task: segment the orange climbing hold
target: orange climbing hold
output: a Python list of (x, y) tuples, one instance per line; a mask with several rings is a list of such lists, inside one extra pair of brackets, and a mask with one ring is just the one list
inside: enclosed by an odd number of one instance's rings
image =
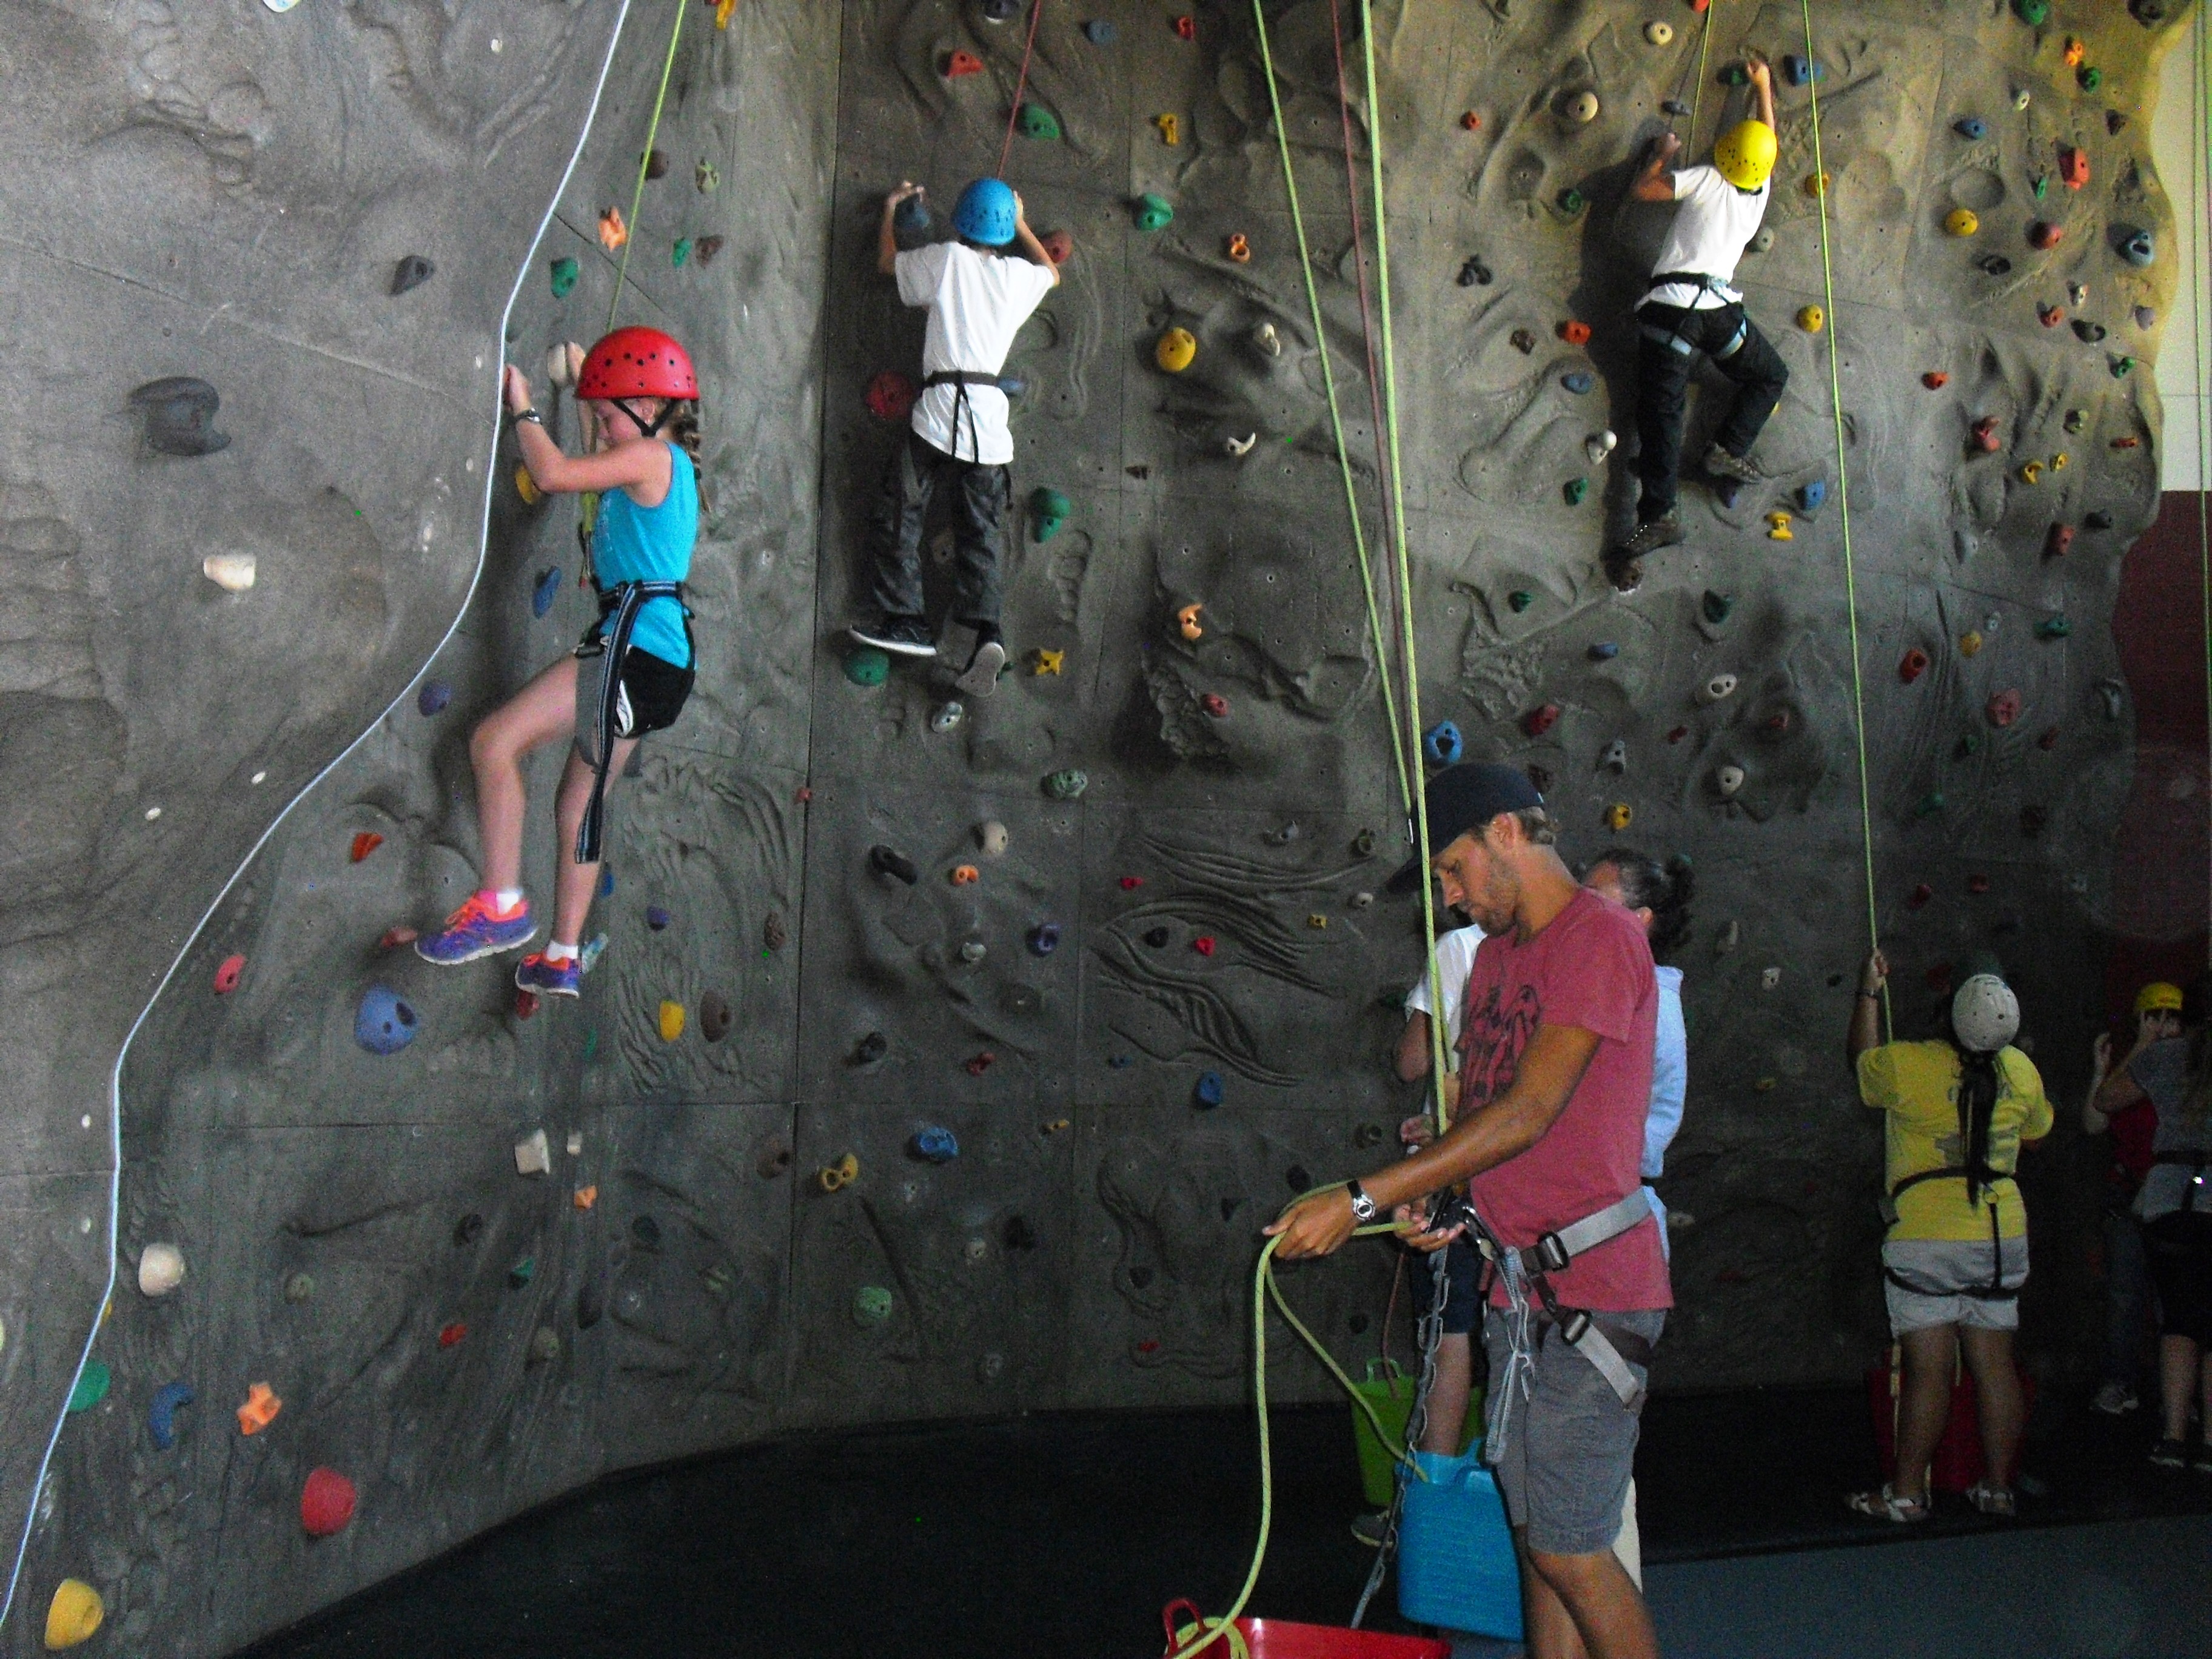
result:
[(2061, 145), (2059, 152), (2060, 174), (2069, 189), (2080, 190), (2088, 185), (2090, 175), (2090, 164), (2087, 151), (2080, 147)]
[(2139, 447), (2141, 441), (2138, 437), (2132, 435), (2113, 438), (2109, 444), (2113, 450), (2131, 450)]
[(1202, 604), (1194, 603), (1182, 607), (1176, 614), (1180, 631), (1185, 639), (1194, 642), (1203, 637), (1204, 629), (1200, 619)]
[(982, 73), (985, 67), (981, 60), (970, 52), (955, 49), (948, 54), (941, 72), (945, 79), (959, 78)]
[(248, 1399), (236, 1409), (241, 1434), (250, 1437), (269, 1425), (281, 1412), (283, 1403), (267, 1383), (257, 1382), (249, 1385)]
[(571, 1197), (574, 1207), (580, 1212), (587, 1212), (595, 1205), (598, 1194), (596, 1184), (575, 1188)]
[(618, 206), (610, 206), (599, 216), (598, 228), (599, 239), (608, 252), (615, 252), (622, 248), (629, 239), (629, 232)]
[(1568, 344), (1579, 345), (1587, 344), (1592, 337), (1592, 331), (1589, 324), (1570, 319), (1557, 325), (1557, 331), (1559, 337)]
[(1928, 390), (1937, 390), (1947, 385), (1950, 377), (1948, 373), (1940, 371), (1930, 371), (1922, 374), (1922, 382)]
[(1459, 122), (1464, 131), (1475, 131), (1480, 130), (1482, 124), (1481, 118), (1478, 112), (1473, 110), (1468, 110), (1462, 113)]
[(1241, 264), (1249, 263), (1251, 252), (1247, 237), (1242, 234), (1234, 234), (1229, 237), (1226, 247), (1226, 255), (1231, 261)]
[(362, 862), (384, 842), (381, 835), (374, 832), (364, 831), (356, 834), (352, 840), (350, 852), (350, 861), (356, 864)]
[(2065, 40), (2063, 54), (2063, 62), (2068, 68), (2078, 68), (2086, 61), (2086, 44), (2080, 38), (2069, 35)]
[(950, 878), (953, 884), (963, 886), (975, 884), (980, 878), (980, 872), (976, 866), (969, 864), (963, 864), (954, 867), (950, 873)]

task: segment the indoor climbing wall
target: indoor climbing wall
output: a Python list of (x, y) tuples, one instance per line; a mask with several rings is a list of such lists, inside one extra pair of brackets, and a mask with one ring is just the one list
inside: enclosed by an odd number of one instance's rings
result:
[[(0, 1498), (29, 1540), (0, 1648), (35, 1651), (50, 1631), (193, 1655), (222, 1652), (600, 1473), (811, 1426), (1065, 1407), (1231, 1404), (1249, 1397), (1255, 1235), (1293, 1192), (1372, 1166), (1416, 1099), (1387, 1073), (1419, 915), (1382, 888), (1407, 846), (1340, 453), (1387, 613), (1377, 236), (1384, 228), (1421, 729), (1539, 775), (1577, 860), (1617, 841), (1692, 860), (1702, 888), (1686, 969), (1692, 1098), (1667, 1179), (1680, 1308), (1656, 1377), (1678, 1388), (1854, 1376), (1879, 1338), (1875, 1141), (1836, 1055), (1868, 912), (1856, 708), (1863, 708), (1874, 903), (1911, 1033), (1978, 951), (2014, 975), (2049, 1075), (2077, 1087), (2113, 821), (2131, 772), (2131, 705), (2106, 633), (2118, 558), (2156, 502), (2158, 319), (2171, 298), (2171, 216), (2142, 147), (2153, 74), (2185, 4), (1881, 3), (1795, 5), (1481, 0), (1376, 8), (1371, 108), (1353, 0), (748, 0), (674, 4), (302, 0), (193, 15), (139, 4), (4, 9), (9, 353), (0, 488), (14, 622), (1, 641), (10, 1148), (0, 1327)], [(501, 356), (529, 372), (556, 436), (577, 425), (545, 365), (616, 317), (684, 339), (705, 391), (696, 694), (618, 790), (580, 1002), (520, 1004), (506, 960), (434, 971), (408, 947), (476, 884), (469, 727), (584, 629), (574, 500), (529, 500), (491, 410)], [(880, 200), (903, 177), (928, 185), (927, 240), (1000, 149), (1065, 277), (1016, 342), (1007, 674), (988, 698), (849, 646), (872, 507), (918, 372), (921, 325), (873, 269)], [(1666, 214), (1625, 200), (1639, 148), (1670, 123), (1703, 157), (1754, 46), (1776, 59), (1782, 163), (1743, 286), (1793, 378), (1758, 451), (1773, 481), (1727, 497), (1686, 485), (1687, 538), (1623, 599), (1597, 564), (1632, 510), (1633, 306)], [(2090, 1194), (2061, 1139), (2033, 1172), (2035, 1363), (2064, 1364)], [(1376, 1352), (1392, 1268), (1379, 1248), (1284, 1276), (1292, 1304), (1345, 1359)], [(533, 765), (526, 877), (550, 889), (552, 756)], [(1316, 1400), (1334, 1386), (1277, 1327), (1270, 1388)], [(120, 1141), (115, 1295), (94, 1334), (108, 1259), (110, 1125)], [(1291, 211), (1265, 60), (1271, 55), (1308, 258)], [(1842, 506), (1848, 483), (1861, 675), (1855, 680)], [(932, 614), (947, 603), (946, 543), (931, 524)], [(1381, 143), (1388, 198), (1352, 200)]]

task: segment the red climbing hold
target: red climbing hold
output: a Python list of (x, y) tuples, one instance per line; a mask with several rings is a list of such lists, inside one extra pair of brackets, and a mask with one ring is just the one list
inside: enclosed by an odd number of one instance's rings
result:
[(2060, 173), (2069, 189), (2080, 190), (2089, 182), (2090, 165), (2087, 152), (2077, 146), (2061, 145), (2059, 151)]
[(1218, 941), (1212, 936), (1201, 935), (1192, 940), (1192, 947), (1201, 956), (1211, 957), (1214, 953)]
[(1679, 726), (1668, 732), (1667, 741), (1670, 744), (1677, 744), (1689, 735), (1689, 728), (1685, 726)]
[(1177, 16), (1174, 21), (1174, 28), (1178, 37), (1186, 41), (1194, 41), (1196, 35), (1196, 23), (1194, 15), (1185, 15)]
[(379, 833), (364, 831), (357, 833), (352, 839), (349, 861), (357, 864), (362, 862), (383, 842), (384, 838)]
[(1123, 891), (1133, 890), (1141, 886), (1144, 883), (1144, 878), (1126, 875), (1119, 878), (1119, 884)]
[(1073, 255), (1073, 240), (1071, 234), (1064, 229), (1055, 229), (1039, 238), (1041, 245), (1055, 266), (1064, 265)]
[(1764, 728), (1770, 732), (1784, 733), (1790, 730), (1791, 718), (1788, 709), (1776, 711), (1763, 722)]
[(1569, 319), (1557, 325), (1557, 332), (1561, 339), (1570, 344), (1577, 345), (1586, 344), (1593, 335), (1589, 324), (1577, 320)]
[(869, 383), (866, 396), (866, 404), (872, 414), (886, 422), (902, 422), (909, 417), (920, 393), (914, 382), (905, 374), (894, 371), (885, 371), (877, 374)]
[(467, 1334), (467, 1328), (465, 1323), (455, 1322), (444, 1326), (438, 1334), (438, 1341), (441, 1348), (450, 1348), (462, 1341)]
[(2074, 526), (2060, 523), (2053, 523), (2047, 532), (2044, 551), (2046, 557), (2062, 556), (2069, 552), (2075, 535)]
[(246, 960), (243, 955), (234, 954), (225, 958), (216, 969), (213, 982), (214, 993), (218, 995), (226, 995), (236, 988)]
[(1985, 706), (1986, 715), (1991, 725), (2000, 728), (2008, 727), (2015, 722), (2021, 711), (2021, 696), (2018, 690), (2008, 689), (1991, 695)]
[(1559, 719), (1561, 712), (1558, 705), (1547, 703), (1532, 711), (1525, 716), (1522, 723), (1525, 732), (1531, 737), (1541, 736), (1553, 726)]
[(981, 73), (985, 66), (978, 58), (964, 50), (953, 50), (949, 54), (945, 63), (942, 72), (946, 79), (958, 78)]
[(996, 1059), (994, 1052), (986, 1050), (972, 1057), (965, 1062), (965, 1067), (971, 1076), (981, 1077), (995, 1062)]
[(515, 998), (514, 1011), (517, 1018), (526, 1020), (531, 1018), (539, 1011), (540, 1000), (537, 994), (530, 991), (518, 988)]
[(795, 799), (798, 803), (802, 805), (811, 803), (814, 794), (810, 787), (802, 786), (796, 793)]
[(379, 941), (381, 949), (390, 950), (414, 942), (418, 936), (416, 929), (400, 924), (386, 930)]
[(1463, 129), (1468, 131), (1479, 131), (1482, 124), (1480, 115), (1472, 109), (1463, 112), (1460, 119), (1460, 124)]
[(319, 1467), (311, 1471), (303, 1486), (299, 1505), (303, 1528), (310, 1537), (329, 1537), (344, 1529), (354, 1516), (356, 1503), (356, 1490), (351, 1480), (328, 1468)]
[(2063, 307), (2039, 302), (2037, 309), (2039, 322), (2046, 328), (2054, 327), (2065, 318), (2065, 312)]
[(1968, 893), (1977, 896), (1985, 895), (1990, 889), (1990, 879), (1987, 875), (1976, 873), (1969, 876), (1967, 883)]
[(1200, 701), (1202, 709), (1208, 716), (1217, 719), (1225, 718), (1229, 713), (1229, 706), (1225, 699), (1216, 694), (1208, 693), (1202, 696)]
[(1688, 0), (1689, 5), (1693, 13), (1703, 15), (1708, 9), (1709, 0)]
[(2031, 228), (2028, 235), (2029, 245), (2040, 251), (2046, 251), (2056, 246), (2063, 236), (2063, 228), (2045, 221), (2037, 221)]
[(1137, 1342), (1134, 1346), (1137, 1352), (1141, 1355), (1150, 1355), (1158, 1352), (1161, 1345), (1157, 1339), (1146, 1339)]
[(1977, 447), (1984, 453), (1996, 453), (2002, 448), (2002, 441), (1998, 432), (1999, 422), (1996, 416), (1988, 416), (1977, 420), (1972, 428), (1972, 434)]
[(1922, 883), (1915, 887), (1908, 900), (1909, 908), (1917, 910), (1923, 908), (1933, 899), (1933, 889), (1929, 884)]
[(1923, 374), (1921, 378), (1923, 385), (1929, 390), (1937, 390), (1947, 385), (1950, 377), (1948, 373), (1940, 371), (1930, 371)]
[(1900, 662), (1899, 671), (1899, 678), (1904, 684), (1911, 684), (1924, 672), (1929, 665), (1929, 658), (1925, 652), (1917, 647), (1909, 649)]
[(2055, 749), (2060, 735), (2060, 727), (2055, 725), (2045, 729), (2038, 738), (2038, 747), (2046, 751)]

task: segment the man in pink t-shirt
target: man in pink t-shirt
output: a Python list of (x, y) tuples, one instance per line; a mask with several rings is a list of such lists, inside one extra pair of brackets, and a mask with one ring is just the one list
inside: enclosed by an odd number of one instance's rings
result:
[[(1644, 930), (1629, 912), (1577, 883), (1553, 848), (1555, 830), (1529, 780), (1510, 766), (1486, 764), (1448, 768), (1425, 789), (1433, 870), (1445, 897), (1485, 929), (1462, 1006), (1461, 1098), (1453, 1127), (1431, 1146), (1386, 1169), (1295, 1205), (1269, 1229), (1284, 1259), (1333, 1253), (1362, 1221), (1469, 1181), (1475, 1209), (1496, 1243), (1533, 1266), (1539, 1241), (1621, 1206), (1634, 1210), (1652, 1070), (1658, 992)], [(1548, 1297), (1495, 1273), (1484, 1331), (1492, 1367), (1486, 1442), (1521, 1552), (1529, 1659), (1656, 1659), (1656, 1636), (1638, 1589), (1611, 1549), (1620, 1527), (1650, 1358), (1673, 1302), (1656, 1219), (1646, 1212), (1547, 1275)], [(1569, 1342), (1588, 1314), (1618, 1375), (1610, 1380), (1587, 1343)], [(1461, 1231), (1449, 1224), (1410, 1237), (1419, 1248), (1438, 1249)]]

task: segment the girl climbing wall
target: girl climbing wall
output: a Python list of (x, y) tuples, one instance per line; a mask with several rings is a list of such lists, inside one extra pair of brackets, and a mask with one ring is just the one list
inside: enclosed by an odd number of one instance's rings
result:
[(600, 615), (572, 653), (548, 666), (474, 730), (470, 749), (477, 788), (485, 884), (416, 948), (426, 960), (447, 966), (519, 948), (535, 937), (537, 924), (520, 884), (524, 757), (550, 743), (574, 741), (556, 802), (560, 840), (573, 855), (559, 861), (552, 937), (544, 951), (526, 957), (514, 977), (523, 991), (575, 997), (582, 972), (578, 942), (598, 880), (605, 793), (643, 735), (673, 725), (693, 686), (696, 659), (683, 593), (698, 528), (696, 378), (684, 348), (660, 331), (633, 326), (607, 334), (584, 359), (575, 392), (589, 418), (593, 452), (572, 459), (547, 434), (526, 376), (508, 365), (504, 387), (525, 461), (538, 489), (550, 493), (599, 491), (588, 570), (599, 598)]

